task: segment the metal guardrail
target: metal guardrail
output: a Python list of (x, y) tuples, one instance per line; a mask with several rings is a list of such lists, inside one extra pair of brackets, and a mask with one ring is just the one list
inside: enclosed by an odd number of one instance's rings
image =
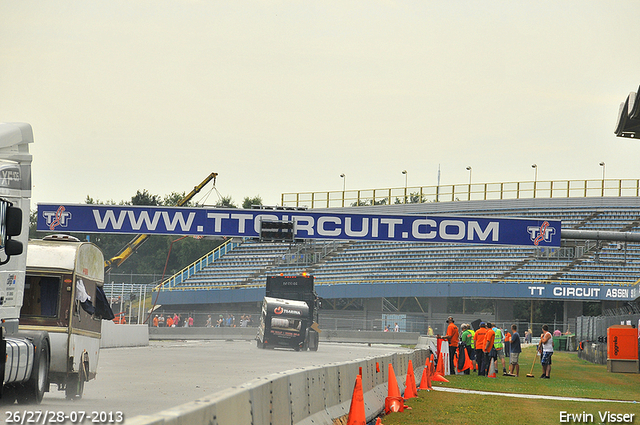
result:
[(238, 246), (240, 244), (232, 239), (230, 239), (225, 242), (206, 255), (197, 260), (160, 284), (153, 289), (154, 292), (161, 290), (170, 290), (174, 288), (196, 273), (200, 271), (220, 258)]
[(411, 186), (407, 187), (317, 192), (283, 193), (281, 197), (281, 205), (289, 207), (327, 208), (336, 207), (436, 202), (544, 198), (560, 198), (640, 196), (640, 179), (600, 179), (596, 180), (569, 180), (479, 183), (433, 186)]

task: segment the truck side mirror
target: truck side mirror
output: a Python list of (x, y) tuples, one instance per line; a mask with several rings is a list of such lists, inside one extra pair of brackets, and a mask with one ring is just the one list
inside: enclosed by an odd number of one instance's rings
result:
[(0, 200), (0, 249), (4, 249), (6, 257), (6, 260), (0, 261), (0, 265), (6, 264), (11, 256), (23, 254), (23, 246), (21, 242), (12, 239), (12, 237), (20, 235), (22, 228), (22, 211), (20, 208), (12, 206), (10, 202), (4, 200)]

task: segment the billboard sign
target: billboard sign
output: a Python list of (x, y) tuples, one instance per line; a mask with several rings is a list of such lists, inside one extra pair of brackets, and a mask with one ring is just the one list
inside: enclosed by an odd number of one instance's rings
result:
[(477, 244), (560, 247), (561, 222), (556, 220), (411, 214), (398, 215), (324, 212), (320, 211), (265, 210), (247, 209), (165, 207), (78, 204), (38, 204), (37, 231), (53, 232), (147, 234), (242, 237), (259, 238), (262, 221), (294, 222), (295, 239), (317, 239), (385, 241), (438, 242)]

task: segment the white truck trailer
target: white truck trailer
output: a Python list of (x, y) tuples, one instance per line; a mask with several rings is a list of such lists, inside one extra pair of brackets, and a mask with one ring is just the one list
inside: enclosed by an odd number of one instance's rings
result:
[(12, 403), (16, 400), (21, 403), (39, 403), (49, 387), (50, 343), (48, 332), (41, 330), (23, 331), (19, 330), (19, 320), (24, 294), (26, 270), (26, 250), (28, 239), (29, 216), (31, 192), (31, 167), (32, 157), (29, 151), (29, 144), (33, 142), (33, 133), (30, 125), (23, 123), (0, 123), (0, 317), (1, 321), (0, 334), (0, 377), (3, 383), (0, 394), (0, 398), (3, 403)]

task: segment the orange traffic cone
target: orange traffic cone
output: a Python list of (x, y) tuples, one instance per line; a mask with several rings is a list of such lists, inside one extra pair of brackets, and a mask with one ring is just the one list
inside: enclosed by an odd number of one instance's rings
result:
[(400, 393), (393, 367), (391, 363), (389, 363), (388, 390), (388, 395), (385, 399), (385, 414), (392, 412), (402, 412), (404, 409), (404, 400)]
[(469, 356), (466, 356), (465, 362), (463, 368), (463, 370), (473, 370), (473, 364)]
[(439, 359), (437, 364), (436, 373), (442, 376), (446, 375), (445, 374), (444, 359), (442, 351), (439, 356)]
[(419, 389), (422, 390), (429, 390), (431, 389), (430, 385), (431, 367), (431, 363), (429, 358), (427, 358), (425, 362), (425, 366), (423, 370), (421, 381)]
[(448, 383), (449, 381), (441, 375), (437, 373), (435, 373), (430, 379), (433, 381), (441, 382), (445, 382)]
[(349, 412), (348, 416), (347, 425), (366, 425), (366, 417), (362, 385), (362, 377), (359, 375), (357, 375), (352, 398)]
[(397, 381), (392, 364), (390, 363), (389, 362), (388, 371), (388, 397), (396, 397), (400, 396), (400, 392)]
[(404, 397), (404, 400), (417, 397), (417, 391), (414, 372), (411, 359), (408, 362), (408, 368), (406, 382)]
[(496, 372), (494, 359), (492, 357), (490, 364), (489, 370), (487, 376), (489, 378), (496, 378)]
[(426, 366), (423, 370), (421, 381), (420, 385), (418, 389), (421, 390), (430, 390), (428, 382), (428, 369)]
[(442, 353), (440, 353), (440, 355), (437, 367), (435, 373), (431, 376), (431, 380), (441, 382), (449, 382), (444, 376), (445, 372), (444, 363), (445, 362), (444, 357)]

